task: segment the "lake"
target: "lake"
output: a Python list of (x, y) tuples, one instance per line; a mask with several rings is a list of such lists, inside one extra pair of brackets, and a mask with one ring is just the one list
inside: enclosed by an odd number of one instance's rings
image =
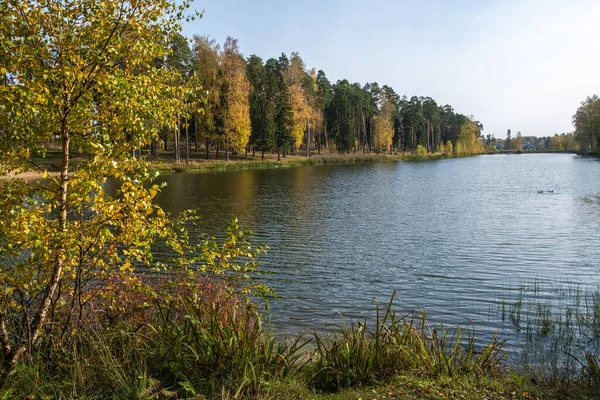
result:
[(563, 154), (492, 155), (416, 163), (408, 162), (318, 166), (212, 173), (168, 174), (158, 179), (168, 183), (158, 201), (167, 211), (176, 212), (196, 207), (205, 221), (204, 230), (215, 234), (223, 232), (231, 216), (237, 216), (242, 226), (254, 231), (254, 241), (271, 247), (263, 259), (265, 268), (274, 273), (266, 282), (275, 288), (281, 299), (272, 304), (272, 327), (278, 334), (297, 333), (306, 328), (322, 329), (338, 320), (339, 313), (349, 320), (373, 316), (374, 298), (383, 303), (397, 290), (397, 306), (409, 310), (426, 308), (429, 320), (447, 325), (474, 323), (478, 330), (510, 332), (509, 322), (498, 319), (498, 299), (502, 294), (539, 279), (593, 286), (600, 284), (600, 161)]

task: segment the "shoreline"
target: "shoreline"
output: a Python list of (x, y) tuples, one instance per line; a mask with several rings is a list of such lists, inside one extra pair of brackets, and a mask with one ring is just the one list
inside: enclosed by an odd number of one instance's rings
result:
[(150, 168), (165, 172), (177, 173), (188, 172), (194, 173), (199, 172), (208, 172), (242, 170), (282, 168), (291, 168), (304, 166), (308, 166), (332, 164), (344, 165), (366, 163), (397, 162), (405, 161), (410, 162), (436, 161), (442, 159), (455, 158), (439, 153), (425, 155), (409, 154), (341, 154), (317, 155), (307, 158), (304, 156), (288, 156), (278, 161), (275, 158), (267, 157), (264, 160), (259, 157), (237, 158), (229, 161), (223, 160), (196, 160), (190, 161), (189, 166), (184, 162), (177, 164), (171, 161), (149, 161)]
[[(264, 160), (259, 156), (232, 156), (229, 161), (222, 159), (204, 159), (195, 154), (188, 164), (184, 161), (177, 163), (171, 160), (172, 153), (161, 152), (156, 159), (147, 158), (149, 170), (167, 173), (194, 173), (283, 168), (332, 164), (347, 165), (351, 164), (383, 162), (417, 162), (434, 161), (460, 157), (458, 156), (450, 156), (440, 153), (421, 155), (407, 153), (393, 154), (378, 154), (374, 153), (368, 154), (359, 153), (353, 154), (340, 154), (336, 153), (316, 155), (309, 158), (303, 155), (289, 155), (278, 161), (273, 154), (265, 154)], [(44, 172), (31, 171), (16, 173), (12, 171), (8, 173), (4, 172), (0, 174), (0, 182), (9, 180), (13, 178), (30, 179), (43, 178)], [(52, 177), (60, 176), (58, 164), (46, 163), (45, 173)]]
[[(508, 153), (502, 152), (487, 152), (470, 155), (449, 155), (442, 153), (431, 153), (419, 155), (415, 153), (375, 154), (356, 153), (344, 154), (334, 153), (315, 155), (308, 158), (304, 155), (287, 155), (278, 161), (275, 154), (266, 154), (263, 160), (260, 156), (244, 155), (230, 156), (229, 162), (222, 158), (216, 159), (215, 154), (211, 153), (212, 158), (207, 160), (204, 155), (196, 152), (190, 158), (189, 165), (185, 160), (179, 163), (172, 160), (173, 153), (161, 151), (155, 160), (146, 155), (149, 169), (163, 173), (197, 173), (286, 168), (332, 164), (345, 165), (365, 163), (400, 162), (425, 162), (485, 155), (517, 154), (513, 152)], [(44, 172), (29, 171), (20, 173), (11, 172), (0, 172), (0, 182), (7, 181), (13, 178), (28, 179), (44, 178)], [(58, 164), (50, 162), (42, 163), (46, 168), (45, 173), (52, 178), (60, 175)], [(594, 157), (594, 155), (580, 154), (573, 152), (555, 152), (551, 151), (541, 152), (521, 152), (520, 154), (576, 154), (583, 157)], [(75, 159), (81, 156), (74, 156)], [(40, 159), (46, 161), (50, 160)]]

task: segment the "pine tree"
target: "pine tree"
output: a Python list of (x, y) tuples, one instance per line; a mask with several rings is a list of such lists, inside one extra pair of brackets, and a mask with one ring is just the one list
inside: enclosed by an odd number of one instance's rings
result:
[(354, 144), (354, 112), (351, 100), (352, 89), (347, 80), (339, 81), (334, 87), (334, 96), (327, 113), (328, 121), (329, 134), (335, 140), (336, 147), (339, 152), (349, 152), (352, 148)]
[(253, 54), (248, 60), (247, 69), (248, 78), (251, 84), (250, 105), (251, 128), (252, 126), (250, 142), (255, 148), (261, 152), (261, 158), (264, 159), (264, 152), (275, 149), (275, 108), (274, 87), (273, 83), (274, 77), (265, 67), (261, 58)]
[(317, 91), (316, 98), (316, 109), (321, 115), (321, 126), (319, 126), (319, 133), (317, 137), (317, 146), (319, 155), (322, 147), (326, 147), (328, 145), (327, 124), (327, 120), (326, 111), (332, 101), (333, 95), (333, 88), (325, 73), (321, 70), (318, 70), (316, 78)]
[(269, 59), (266, 63), (265, 67), (268, 77), (270, 90), (274, 100), (275, 108), (274, 121), (275, 145), (279, 161), (281, 156), (281, 152), (285, 150), (285, 146), (289, 145), (292, 139), (293, 116), (290, 95), (283, 76), (283, 72), (287, 66), (285, 59), (275, 60), (277, 59)]

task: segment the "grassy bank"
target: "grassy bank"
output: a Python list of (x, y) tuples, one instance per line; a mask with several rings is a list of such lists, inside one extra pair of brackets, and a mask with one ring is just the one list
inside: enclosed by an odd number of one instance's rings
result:
[(306, 332), (286, 341), (278, 340), (262, 328), (262, 314), (256, 302), (251, 302), (240, 288), (225, 281), (203, 280), (190, 292), (186, 289), (166, 303), (150, 302), (142, 298), (131, 300), (116, 319), (101, 317), (111, 312), (100, 308), (59, 346), (48, 340), (16, 367), (3, 383), (0, 398), (173, 399), (358, 399), (429, 399), (452, 398), (475, 399), (593, 399), (600, 391), (600, 370), (597, 357), (590, 355), (577, 374), (559, 380), (534, 374), (535, 366), (517, 370), (507, 367), (502, 349), (505, 342), (496, 336), (484, 345), (478, 345), (470, 328), (433, 329), (423, 315), (398, 316), (393, 310), (393, 296), (387, 305), (377, 307), (376, 320), (372, 322), (339, 323), (331, 333)]
[(440, 153), (421, 155), (407, 153), (405, 154), (370, 154), (356, 153), (344, 154), (333, 153), (325, 155), (316, 155), (309, 158), (302, 156), (287, 156), (278, 161), (276, 157), (272, 155), (267, 156), (263, 159), (251, 156), (234, 157), (229, 161), (211, 159), (207, 160), (194, 159), (189, 162), (175, 163), (164, 156), (155, 161), (151, 161), (152, 166), (159, 170), (175, 172), (199, 172), (224, 171), (248, 169), (255, 169), (278, 168), (333, 164), (349, 164), (383, 162), (418, 161), (430, 161), (448, 158), (448, 156)]
[[(433, 161), (443, 159), (456, 157), (440, 153), (428, 154), (405, 153), (387, 154), (378, 154), (350, 153), (346, 154), (326, 152), (320, 155), (314, 155), (309, 158), (304, 155), (288, 155), (278, 160), (276, 154), (266, 154), (264, 159), (257, 155), (230, 155), (230, 161), (224, 160), (224, 156), (221, 152), (218, 159), (216, 154), (212, 152), (207, 160), (205, 154), (193, 153), (187, 163), (184, 156), (181, 163), (176, 163), (172, 153), (160, 151), (155, 159), (146, 154), (142, 155), (149, 161), (152, 169), (165, 172), (206, 172), (295, 167), (315, 165), (334, 164), (348, 164), (386, 162), (398, 162), (402, 161), (413, 162)], [(49, 150), (44, 154), (39, 154), (32, 157), (32, 165), (36, 168), (20, 177), (29, 178), (39, 176), (46, 170), (50, 176), (56, 176), (60, 170), (61, 154), (59, 150)], [(85, 155), (77, 154), (71, 156), (72, 164), (76, 166), (80, 162), (86, 159)], [(13, 176), (14, 172), (1, 171), (0, 179)]]

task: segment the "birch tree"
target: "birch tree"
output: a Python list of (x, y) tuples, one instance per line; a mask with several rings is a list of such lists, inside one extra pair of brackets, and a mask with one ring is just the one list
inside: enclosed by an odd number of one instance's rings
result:
[(228, 37), (223, 48), (222, 60), (224, 80), (223, 91), (224, 101), (225, 107), (223, 119), (223, 133), (225, 137), (226, 155), (226, 159), (229, 160), (229, 149), (238, 152), (242, 151), (248, 143), (250, 138), (251, 130), (249, 94), (250, 96), (250, 84), (247, 77), (246, 70), (246, 64), (239, 51), (237, 40), (230, 37)]
[[(170, 40), (180, 29), (179, 21), (187, 5), (166, 0), (142, 0), (134, 2), (107, 0), (101, 2), (92, 0), (41, 2), (33, 0), (7, 0), (0, 3), (0, 75), (5, 77), (5, 84), (0, 86), (1, 130), (5, 139), (0, 144), (0, 167), (15, 176), (3, 186), (0, 197), (0, 338), (2, 373), (6, 373), (53, 330), (71, 331), (67, 327), (58, 327), (53, 318), (66, 314), (68, 321), (76, 320), (78, 312), (99, 293), (110, 293), (109, 278), (115, 274), (135, 286), (134, 265), (151, 265), (151, 246), (156, 240), (170, 236), (167, 215), (153, 203), (159, 187), (151, 183), (153, 177), (142, 160), (132, 156), (132, 150), (144, 147), (157, 138), (163, 126), (175, 126), (182, 107), (182, 89), (174, 84), (182, 79), (178, 72), (155, 61), (165, 59)], [(43, 159), (46, 151), (43, 145), (54, 138), (60, 145), (60, 170), (57, 176), (51, 175), (35, 160)], [(37, 172), (47, 179), (37, 182), (20, 179), (20, 173)], [(104, 184), (109, 177), (118, 182), (114, 193), (106, 192)], [(70, 153), (76, 148), (86, 156), (73, 165)], [(85, 291), (93, 282), (99, 290)]]

